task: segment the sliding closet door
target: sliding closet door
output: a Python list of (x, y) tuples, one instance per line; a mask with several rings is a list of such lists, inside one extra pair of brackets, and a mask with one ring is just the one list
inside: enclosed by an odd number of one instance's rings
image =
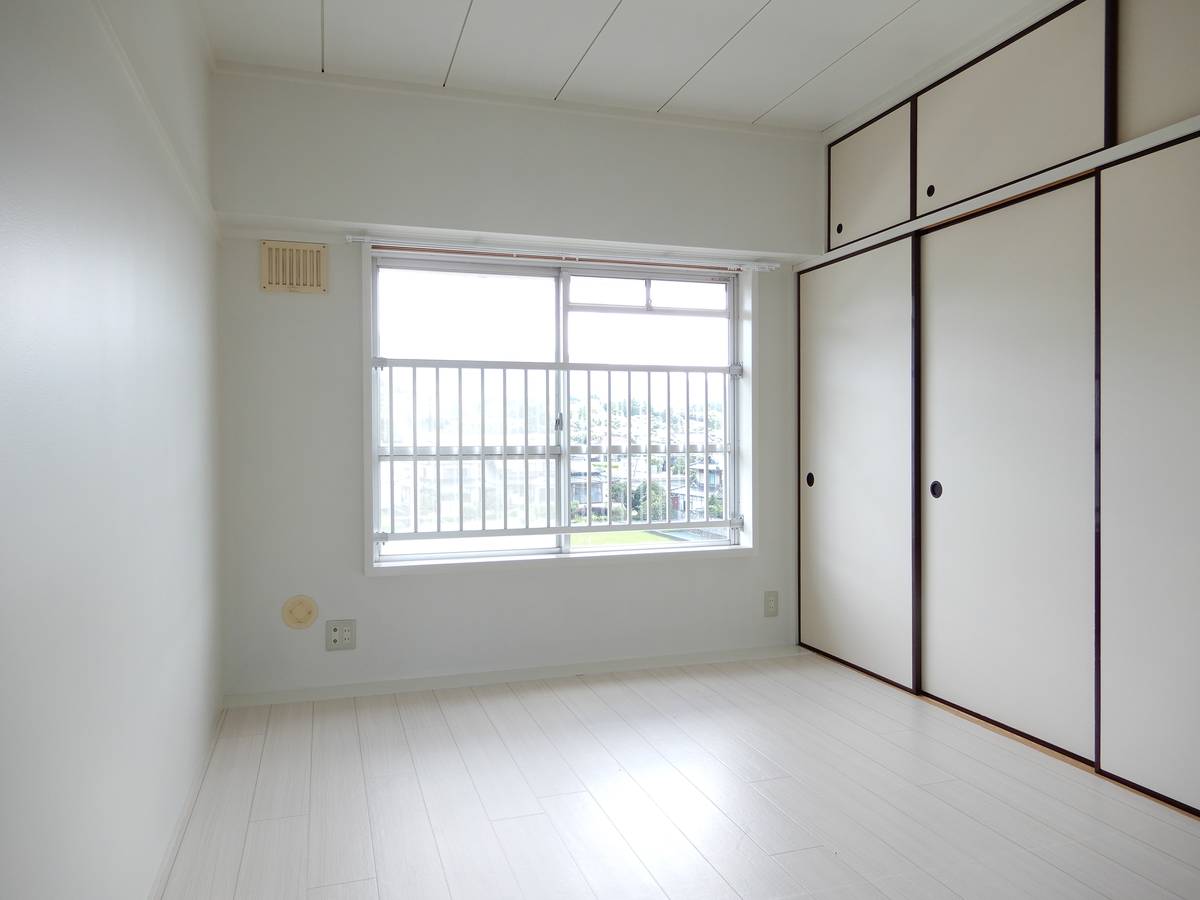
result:
[(1105, 0), (1085, 0), (945, 81), (936, 84), (917, 97), (917, 214), (924, 214), (1103, 148), (1105, 135)]
[(1200, 142), (1199, 138), (1106, 170), (1102, 176), (1101, 232), (1102, 434), (1101, 489), (1101, 767), (1108, 772), (1192, 806), (1200, 807), (1200, 500)]
[(911, 517), (911, 343), (912, 339), (911, 240), (902, 240), (800, 276), (800, 542), (801, 642), (906, 686), (912, 686)]
[(1094, 183), (1089, 179), (933, 232), (922, 239), (923, 607), (923, 686), (928, 693), (1089, 759), (1094, 745)]

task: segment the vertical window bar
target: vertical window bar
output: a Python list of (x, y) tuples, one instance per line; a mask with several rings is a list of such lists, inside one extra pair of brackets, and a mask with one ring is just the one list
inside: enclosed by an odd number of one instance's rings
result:
[(652, 524), (652, 451), (652, 376), (648, 370), (645, 374), (646, 378), (646, 428), (645, 437), (646, 441), (645, 448), (646, 473), (645, 516), (647, 525)]
[[(626, 371), (625, 376), (625, 524), (634, 524), (634, 373)], [(647, 499), (649, 499), (649, 488), (647, 488)]]
[(502, 440), (501, 449), (502, 487), (501, 500), (503, 529), (508, 530), (508, 504), (507, 483), (508, 479), (507, 456), (508, 451), (507, 416), (507, 368), (502, 368), (501, 400), (502, 404), (501, 435)]
[(440, 435), (441, 428), (440, 405), (440, 367), (433, 367), (435, 394), (434, 438), (435, 466), (435, 532), (442, 532), (441, 493), (442, 489), (441, 480)]
[(709, 376), (706, 372), (704, 376), (704, 416), (703, 420), (704, 428), (703, 446), (704, 452), (703, 457), (704, 461), (703, 476), (704, 480), (703, 491), (703, 500), (704, 504), (703, 519), (706, 523), (710, 520), (709, 507), (709, 420), (710, 413), (709, 406)]
[(463, 369), (460, 365), (457, 369), (457, 400), (458, 422), (458, 521), (460, 530), (466, 530), (464, 515), (463, 485), (464, 479), (463, 471), (464, 467), (463, 450), (463, 422), (464, 418), (462, 381), (463, 377)]
[(672, 463), (671, 456), (672, 440), (673, 436), (671, 406), (671, 379), (669, 371), (665, 376), (666, 390), (666, 453), (665, 457), (666, 467), (666, 477), (664, 521), (669, 524), (671, 520), (672, 506), (671, 487), (671, 467)]
[[(730, 412), (732, 405), (733, 394), (736, 389), (732, 378), (727, 373), (723, 375), (725, 394), (721, 433), (723, 453), (722, 462), (723, 466), (722, 479), (722, 517), (729, 520), (740, 511), (732, 507), (733, 494), (731, 487), (734, 483), (735, 474), (732, 470), (736, 463), (729, 449), (729, 442)], [(736, 532), (730, 528), (730, 539), (735, 542)]]
[(592, 371), (587, 369), (586, 390), (587, 394), (586, 413), (585, 451), (586, 455), (585, 501), (586, 523), (589, 528), (592, 524), (591, 505), (592, 470), (592, 438), (591, 434), (592, 420)]
[(613, 471), (612, 450), (612, 421), (613, 409), (612, 386), (612, 370), (607, 371), (607, 417), (606, 475), (607, 493), (605, 502), (606, 506), (606, 524), (613, 525), (612, 504)]
[[(570, 453), (569, 434), (571, 409), (569, 371), (565, 369), (556, 374), (556, 413), (563, 416), (561, 428), (556, 429), (557, 470), (556, 477), (557, 493), (556, 502), (559, 527), (565, 528), (571, 524), (570, 495)], [(569, 551), (569, 534), (565, 533), (561, 537), (560, 543), (562, 551)]]
[(412, 445), (413, 455), (412, 476), (413, 497), (412, 504), (412, 529), (414, 533), (418, 531), (419, 513), (419, 496), (417, 450), (418, 442), (417, 391), (417, 368), (414, 364), (411, 368), (411, 375), (412, 391), (410, 396), (412, 413)]
[(522, 439), (523, 451), (524, 479), (523, 521), (526, 528), (533, 527), (531, 522), (529, 496), (529, 389), (528, 368), (524, 368), (523, 372), (524, 394), (523, 404), (524, 420), (524, 427)]
[(487, 404), (484, 400), (484, 367), (480, 366), (479, 371), (479, 529), (485, 533), (487, 529), (487, 419), (485, 419)]
[(388, 397), (389, 455), (390, 524), (389, 533), (395, 534), (395, 453), (394, 430), (394, 366), (388, 366)]
[(690, 417), (691, 408), (690, 403), (690, 372), (684, 372), (685, 402), (685, 445), (683, 482), (684, 496), (684, 521), (690, 522), (690, 500), (691, 496), (690, 487), (691, 424)]
[(546, 527), (552, 527), (553, 523), (551, 511), (550, 468), (550, 451), (551, 431), (553, 424), (551, 417), (550, 394), (550, 372), (548, 368), (545, 372), (545, 413), (546, 437), (544, 449), (544, 457), (546, 493)]

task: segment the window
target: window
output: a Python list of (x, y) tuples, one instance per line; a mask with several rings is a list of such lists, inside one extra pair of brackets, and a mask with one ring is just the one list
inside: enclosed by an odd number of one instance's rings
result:
[(542, 267), (450, 266), (374, 255), (371, 296), (371, 539), (374, 565), (429, 558), (542, 554), (728, 545), (738, 541), (734, 389), (736, 321), (732, 274), (654, 274)]

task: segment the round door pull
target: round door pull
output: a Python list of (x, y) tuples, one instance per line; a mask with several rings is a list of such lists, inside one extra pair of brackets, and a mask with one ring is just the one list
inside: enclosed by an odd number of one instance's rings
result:
[(928, 197), (934, 196), (935, 192), (935, 185), (931, 184), (927, 186), (926, 193)]
[(811, 488), (813, 486), (815, 481), (813, 473), (809, 472), (806, 476), (805, 480), (807, 485)]
[(938, 481), (933, 481), (930, 486), (930, 494), (936, 499), (942, 496), (943, 489), (941, 483)]
[(843, 225), (842, 223), (838, 223), (836, 227), (836, 233), (840, 235), (843, 231)]

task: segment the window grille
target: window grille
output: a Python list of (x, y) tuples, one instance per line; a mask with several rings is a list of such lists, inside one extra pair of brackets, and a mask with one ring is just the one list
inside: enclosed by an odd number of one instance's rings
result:
[[(375, 257), (371, 308), (371, 531), (376, 563), (428, 556), (634, 548), (649, 540), (681, 546), (736, 543), (740, 524), (736, 506), (736, 364), (732, 277), (697, 276), (693, 281), (655, 275), (576, 273), (561, 269), (432, 268)], [(521, 293), (497, 278), (523, 278), (549, 298), (548, 284), (528, 280), (535, 274), (554, 280), (553, 303), (540, 304), (531, 320), (552, 316), (555, 324), (515, 320), (524, 309), (515, 307), (511, 324), (495, 329), (495, 307), (487, 307), (493, 330), (532, 327), (554, 333), (554, 348), (531, 352), (555, 359), (463, 359), (379, 356), (380, 347), (461, 346), (412, 333), (393, 341), (380, 331), (381, 271), (419, 268), (425, 278), (414, 280), (402, 308), (414, 329), (463, 328), (462, 347), (490, 346), (487, 335), (471, 335), (471, 322), (438, 323), (437, 313), (424, 319), (423, 304), (458, 302), (416, 295), (440, 284), (437, 272), (490, 276), (472, 290)], [(384, 313), (383, 330), (404, 328), (405, 317)], [(647, 354), (684, 362), (629, 361)], [(496, 337), (499, 346), (525, 339)], [(692, 338), (697, 346), (677, 346)]]

